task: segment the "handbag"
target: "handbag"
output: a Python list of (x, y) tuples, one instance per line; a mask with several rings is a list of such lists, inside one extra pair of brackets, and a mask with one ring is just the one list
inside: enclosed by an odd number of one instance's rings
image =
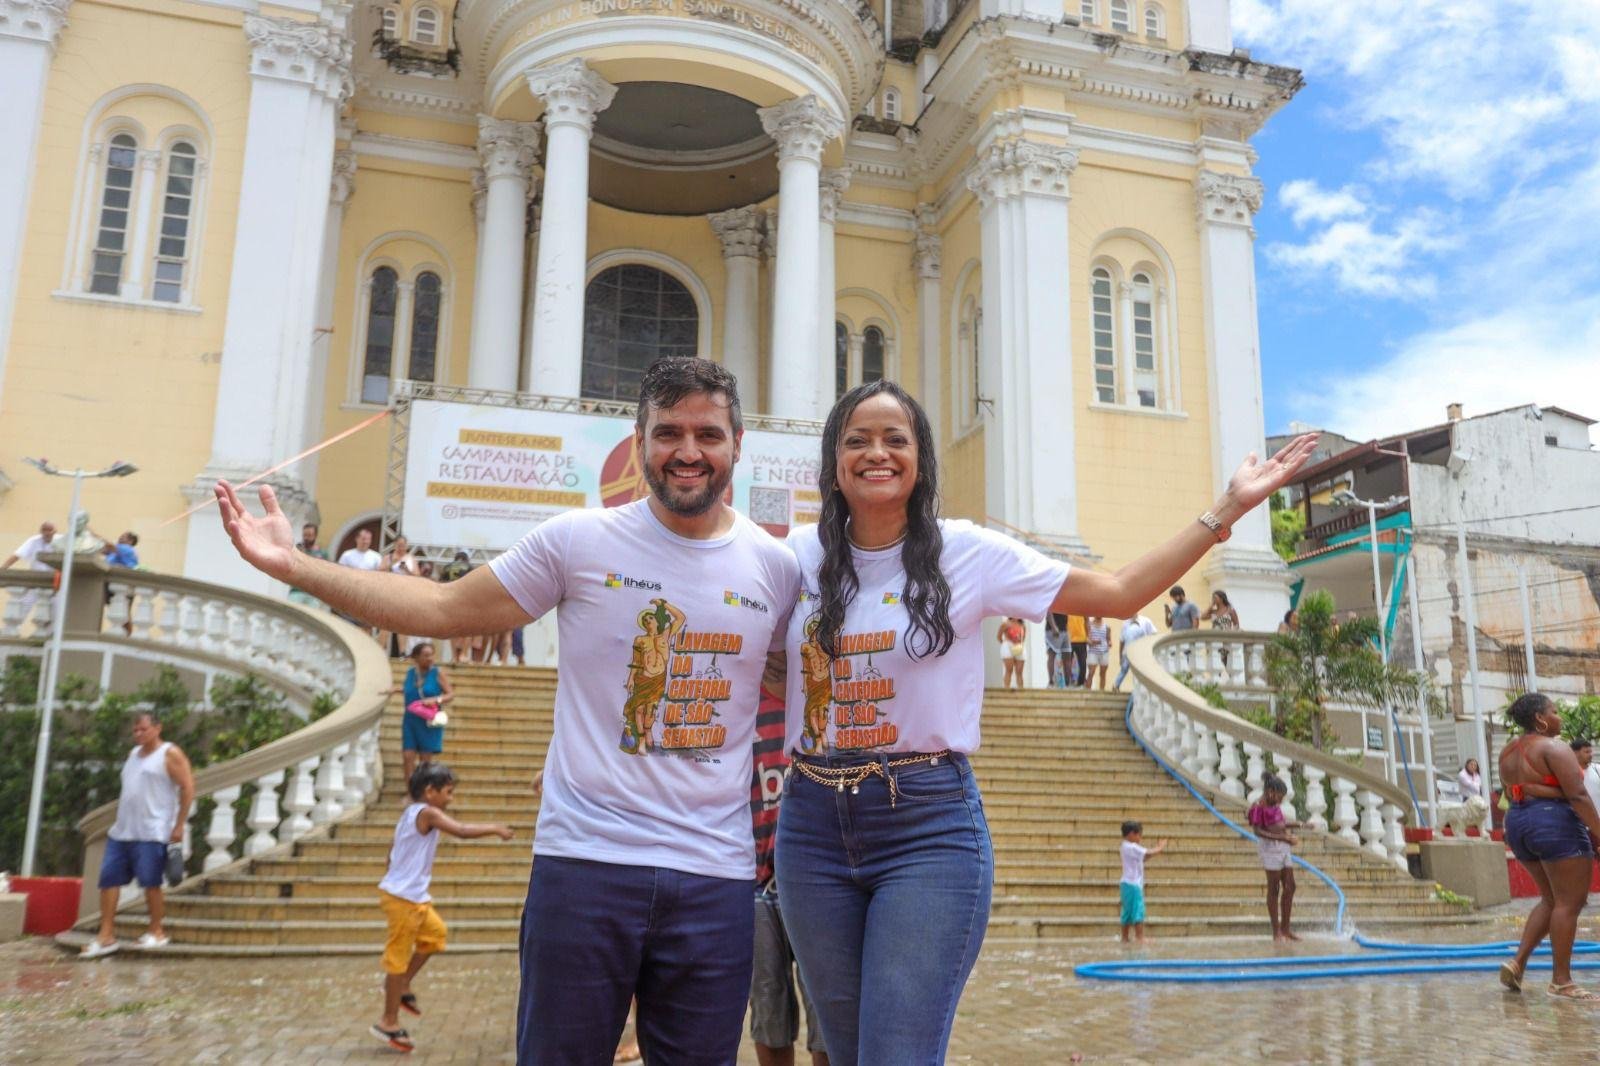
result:
[(167, 848), (165, 867), (165, 880), (169, 886), (176, 887), (184, 878), (185, 860), (181, 843), (170, 843)]

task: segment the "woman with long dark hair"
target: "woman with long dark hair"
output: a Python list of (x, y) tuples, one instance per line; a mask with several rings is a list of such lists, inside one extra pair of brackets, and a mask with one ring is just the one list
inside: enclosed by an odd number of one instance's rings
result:
[(1594, 854), (1589, 834), (1600, 836), (1600, 814), (1588, 795), (1576, 754), (1561, 737), (1562, 720), (1552, 700), (1540, 693), (1527, 693), (1515, 700), (1506, 715), (1524, 733), (1504, 748), (1499, 759), (1500, 778), (1513, 802), (1505, 820), (1505, 842), (1539, 887), (1541, 900), (1529, 914), (1515, 959), (1501, 965), (1500, 982), (1513, 991), (1520, 991), (1527, 961), (1547, 934), (1551, 945), (1552, 979), (1547, 991), (1551, 996), (1586, 1001), (1600, 1000), (1599, 995), (1572, 982), (1570, 962), (1579, 914), (1586, 905)]
[[(1308, 459), (1316, 438), (1300, 437), (1264, 464), (1250, 455), (1213, 508), (1163, 545), (1111, 575), (1068, 566), (1005, 536), (965, 521), (942, 520), (932, 428), (919, 404), (895, 383), (879, 380), (852, 389), (832, 408), (822, 438), (820, 521), (789, 535), (802, 574), (802, 590), (788, 630), (788, 748), (796, 754), (780, 810), (776, 862), (788, 932), (818, 1014), (830, 1060), (838, 1066), (941, 1063), (962, 989), (979, 952), (988, 919), (994, 861), (982, 805), (966, 754), (978, 748), (984, 677), (983, 619), (1010, 616), (1040, 620), (1050, 611), (1129, 618), (1227, 536), (1231, 524), (1284, 483)], [(824, 732), (803, 749), (804, 661), (831, 661), (831, 694)]]

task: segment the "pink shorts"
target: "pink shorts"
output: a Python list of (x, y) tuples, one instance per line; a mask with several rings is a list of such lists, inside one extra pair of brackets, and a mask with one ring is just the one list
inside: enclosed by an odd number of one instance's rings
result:
[(1285, 841), (1273, 840), (1259, 840), (1258, 845), (1258, 851), (1265, 870), (1270, 871), (1281, 871), (1292, 867), (1292, 846)]

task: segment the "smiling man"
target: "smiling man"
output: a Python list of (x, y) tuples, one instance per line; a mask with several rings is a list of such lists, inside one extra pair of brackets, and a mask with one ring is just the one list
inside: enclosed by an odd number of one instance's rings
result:
[(512, 629), (556, 609), (560, 646), (554, 734), (545, 765), (534, 862), (522, 924), (518, 1059), (521, 1064), (609, 1062), (635, 995), (639, 1037), (647, 1058), (676, 1063), (725, 1064), (735, 1061), (752, 968), (754, 859), (748, 802), (760, 683), (773, 633), (783, 633), (798, 590), (798, 568), (789, 550), (724, 502), (743, 438), (737, 382), (722, 366), (696, 357), (658, 361), (644, 374), (634, 440), (652, 495), (618, 508), (573, 510), (541, 524), (497, 560), (453, 583), (439, 584), (341, 568), (298, 552), (270, 489), (261, 490), (264, 518), (249, 516), (228, 484), (217, 485), (223, 521), (239, 552), (251, 564), (380, 629), (441, 636)]

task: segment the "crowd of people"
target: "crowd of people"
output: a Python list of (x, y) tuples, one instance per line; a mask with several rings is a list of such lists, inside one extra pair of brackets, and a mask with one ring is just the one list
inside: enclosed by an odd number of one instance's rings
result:
[[(298, 550), (270, 487), (260, 490), (263, 516), (250, 515), (226, 481), (217, 485), (222, 520), (237, 550), (251, 564), (382, 633), (506, 633), (554, 610), (561, 633), (554, 733), (543, 769), (536, 849), (521, 926), (517, 1059), (524, 1064), (609, 1060), (633, 1005), (646, 1057), (711, 1064), (735, 1061), (755, 971), (755, 855), (751, 845), (752, 755), (773, 744), (791, 757), (778, 804), (770, 893), (782, 892), (781, 923), (834, 1064), (941, 1062), (962, 992), (986, 931), (995, 860), (969, 755), (980, 741), (986, 619), (1130, 618), (1227, 536), (1230, 526), (1288, 480), (1309, 456), (1316, 438), (1302, 437), (1265, 462), (1248, 457), (1214, 507), (1114, 574), (1066, 565), (996, 531), (939, 516), (938, 458), (928, 418), (915, 399), (889, 380), (851, 389), (829, 413), (821, 439), (820, 518), (778, 542), (724, 502), (743, 433), (736, 380), (709, 359), (662, 359), (643, 375), (634, 442), (651, 496), (617, 508), (572, 510), (539, 524), (508, 552), (426, 596), (388, 565), (340, 566)], [(439, 946), (412, 909), (387, 907), (401, 996), (420, 955)], [(757, 732), (768, 648), (783, 650), (786, 721)], [(391, 869), (424, 833), (421, 811), (397, 827)], [(377, 1037), (410, 1048), (387, 1001)], [(1086, 674), (1094, 637), (1086, 620), (1081, 643)]]
[[(1107, 676), (1111, 659), (1112, 639), (1110, 624), (1102, 617), (1050, 611), (1044, 619), (1044, 634), (1047, 684), (1051, 687), (1108, 690)], [(1187, 597), (1182, 586), (1173, 585), (1167, 594), (1171, 602), (1164, 605), (1165, 621), (1170, 631), (1197, 629), (1204, 620), (1217, 630), (1236, 630), (1241, 627), (1238, 613), (1223, 590), (1213, 591), (1210, 606), (1204, 613)], [(1026, 622), (1020, 617), (1007, 617), (1001, 622), (996, 635), (1003, 670), (1001, 688), (1025, 688)], [(1109, 691), (1119, 691), (1129, 670), (1127, 650), (1130, 645), (1157, 632), (1154, 622), (1137, 612), (1123, 620), (1118, 636), (1119, 671), (1109, 686)]]
[[(458, 550), (450, 561), (437, 568), (432, 560), (419, 558), (405, 535), (398, 535), (386, 553), (374, 549), (371, 529), (361, 528), (356, 531), (354, 544), (339, 555), (337, 565), (358, 571), (390, 573), (444, 583), (459, 581), (475, 569), (468, 552)], [(523, 629), (520, 625), (506, 631), (458, 636), (440, 645), (440, 649), (449, 653), (448, 662), (511, 665), (526, 665)], [(353, 616), (336, 610), (335, 615), (370, 632), (391, 658), (410, 658), (419, 645), (429, 641), (429, 635), (398, 632), (371, 627)], [(294, 549), (310, 558), (329, 561), (329, 553), (319, 543), (320, 531), (316, 523), (305, 523)], [(291, 586), (289, 600), (308, 606), (323, 607), (322, 602), (305, 590)]]

